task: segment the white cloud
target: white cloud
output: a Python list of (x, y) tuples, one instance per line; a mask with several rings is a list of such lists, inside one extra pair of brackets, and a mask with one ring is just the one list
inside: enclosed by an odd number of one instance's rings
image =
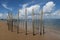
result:
[(26, 8), (28, 4), (23, 4), (23, 8)]
[[(26, 6), (29, 4), (24, 4), (22, 9), (19, 10), (20, 14), (20, 18), (21, 17), (24, 17), (25, 13), (25, 7), (27, 10), (27, 14), (31, 16), (28, 16), (28, 18), (33, 18), (31, 17), (32, 13), (32, 9), (34, 8), (34, 13), (36, 13), (36, 14), (41, 12), (40, 9), (41, 11), (40, 6), (39, 4), (33, 5), (29, 7)], [(43, 10), (45, 14), (43, 14), (47, 17), (51, 14), (46, 14), (46, 12), (52, 12), (52, 10), (53, 10), (55, 6), (54, 2), (50, 1), (51, 2), (47, 2), (43, 7)], [(22, 16), (22, 15), (23, 15), (24, 16)]]
[(12, 11), (12, 8), (9, 8), (6, 4), (2, 4), (3, 7), (7, 9)]
[(54, 18), (60, 18), (60, 10), (56, 10), (55, 12), (51, 13), (51, 17)]
[(7, 13), (0, 13), (0, 19), (6, 19), (8, 15)]
[(6, 20), (8, 16), (8, 13), (4, 13), (6, 14), (3, 14), (3, 16)]
[(46, 5), (43, 6), (43, 11), (46, 12), (51, 12), (53, 9), (55, 5), (54, 2), (50, 1), (51, 2), (47, 2)]
[(60, 10), (58, 10), (54, 11), (54, 12), (49, 14), (45, 14), (45, 18), (54, 18), (52, 19), (60, 18)]
[(2, 15), (4, 14), (0, 13), (0, 17), (4, 16)]
[(60, 16), (60, 10), (58, 10), (56, 11), (50, 15), (54, 16), (55, 15)]
[(32, 9), (34, 9), (34, 13), (38, 13), (40, 10), (40, 5), (36, 4), (37, 5), (34, 5), (30, 7), (27, 8), (28, 12), (28, 13), (32, 13)]
[[(32, 9), (34, 9), (34, 13), (39, 13), (40, 9), (40, 5), (36, 4), (37, 5), (33, 5), (29, 7), (23, 6), (26, 7), (27, 11), (27, 14), (30, 15), (32, 14)], [(23, 8), (19, 10), (20, 16), (20, 18), (23, 14), (24, 17), (25, 13), (25, 8)], [(28, 19), (30, 17), (31, 18), (29, 15)]]

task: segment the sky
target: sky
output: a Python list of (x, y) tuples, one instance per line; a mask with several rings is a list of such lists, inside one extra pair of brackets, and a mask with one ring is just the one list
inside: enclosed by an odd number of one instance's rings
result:
[(35, 13), (34, 17), (36, 18), (37, 15), (40, 16), (39, 14), (43, 8), (44, 18), (49, 18), (50, 19), (51, 18), (56, 19), (56, 18), (60, 19), (60, 0), (0, 0), (0, 19), (3, 18), (3, 19), (7, 18), (8, 14), (8, 12), (12, 12), (12, 13), (15, 19), (16, 18), (18, 17), (16, 16), (18, 13), (19, 10), (19, 14), (20, 18), (24, 18), (25, 16), (24, 17), (25, 13), (25, 9), (27, 9), (27, 16), (29, 19), (33, 17), (31, 16), (32, 14), (32, 9), (34, 9), (34, 15)]

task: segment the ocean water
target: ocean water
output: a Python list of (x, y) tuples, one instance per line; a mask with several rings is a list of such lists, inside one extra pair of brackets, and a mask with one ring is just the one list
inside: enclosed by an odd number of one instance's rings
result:
[(45, 19), (44, 21), (44, 25), (46, 25), (48, 27), (52, 28), (56, 30), (59, 30), (60, 32), (60, 19)]
[[(58, 30), (60, 31), (60, 19), (44, 19), (43, 22), (45, 28), (48, 27), (53, 29)], [(34, 23), (36, 27), (40, 26), (40, 20), (34, 20)], [(27, 21), (29, 25), (32, 25), (32, 20), (27, 20)], [(23, 23), (25, 22), (25, 20), (20, 20), (19, 23), (22, 23), (23, 26)], [(15, 21), (15, 22), (17, 22)], [(17, 23), (16, 24), (17, 24)]]

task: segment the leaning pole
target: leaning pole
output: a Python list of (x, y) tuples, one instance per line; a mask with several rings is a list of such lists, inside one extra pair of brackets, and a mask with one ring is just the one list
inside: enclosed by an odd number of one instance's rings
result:
[(27, 36), (27, 9), (25, 9), (25, 22), (26, 34)]

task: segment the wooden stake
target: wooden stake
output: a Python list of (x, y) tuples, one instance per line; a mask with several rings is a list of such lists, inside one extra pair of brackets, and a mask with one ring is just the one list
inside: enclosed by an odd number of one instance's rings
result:
[(12, 33), (13, 31), (13, 17), (12, 13), (8, 12), (8, 22), (7, 20), (8, 24), (8, 31), (9, 29)]
[(41, 14), (40, 25), (40, 35), (44, 34), (44, 30), (43, 19), (43, 10), (41, 10)]
[(17, 25), (18, 23), (17, 28), (17, 33), (19, 33), (19, 11), (18, 9), (18, 14)]
[(27, 34), (27, 9), (25, 9), (25, 22), (26, 32), (26, 36)]
[(42, 9), (41, 11), (40, 22), (40, 35), (42, 35)]
[(34, 28), (34, 9), (32, 9), (32, 23), (33, 31), (33, 35), (35, 35)]
[(9, 19), (9, 11), (8, 14), (7, 20), (8, 30), (10, 30)]
[(11, 25), (11, 32), (13, 32), (13, 16), (11, 12), (10, 17), (10, 22), (11, 20), (10, 25), (11, 23), (10, 27)]

